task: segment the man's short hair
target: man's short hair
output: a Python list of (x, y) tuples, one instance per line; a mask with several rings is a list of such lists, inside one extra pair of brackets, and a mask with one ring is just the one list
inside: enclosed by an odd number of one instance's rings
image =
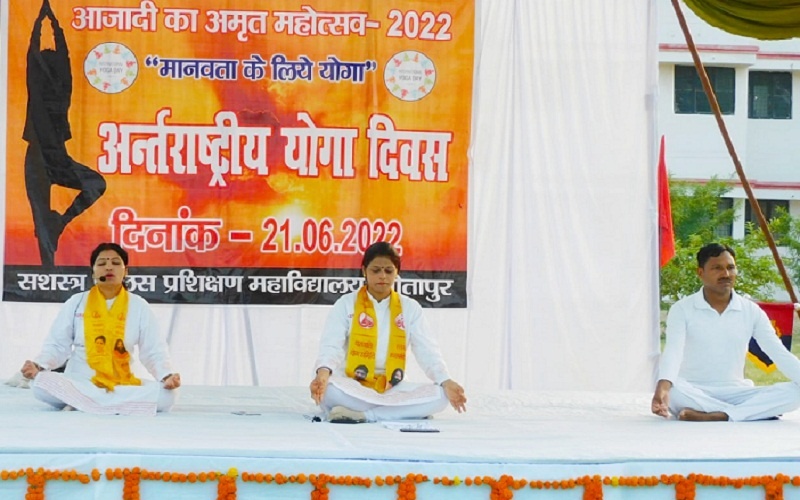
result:
[(730, 246), (717, 243), (710, 243), (700, 248), (696, 255), (697, 259), (698, 267), (703, 268), (705, 264), (710, 258), (719, 256), (724, 252), (730, 253), (732, 257), (736, 257), (735, 251)]

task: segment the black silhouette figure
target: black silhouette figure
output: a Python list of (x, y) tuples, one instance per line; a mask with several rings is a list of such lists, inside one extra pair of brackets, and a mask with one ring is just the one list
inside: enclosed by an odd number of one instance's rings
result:
[[(25, 160), (25, 175), (26, 191), (31, 207), (42, 265), (52, 267), (60, 236), (70, 222), (97, 201), (106, 189), (105, 179), (98, 173), (70, 157), (64, 144), (72, 137), (68, 117), (72, 91), (72, 74), (67, 46), (63, 31), (51, 8), (48, 0), (44, 0), (38, 16), (34, 24), (27, 56), (27, 114), (23, 137), (28, 144)], [(53, 184), (80, 191), (63, 215), (51, 208), (51, 188)], [(40, 50), (42, 25), (45, 18), (50, 20), (54, 34), (55, 50), (50, 49)]]

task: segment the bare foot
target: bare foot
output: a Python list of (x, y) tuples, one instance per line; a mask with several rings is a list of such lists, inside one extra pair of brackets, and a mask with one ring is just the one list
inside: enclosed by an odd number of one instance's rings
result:
[(725, 413), (720, 411), (710, 412), (705, 412), (689, 408), (685, 408), (679, 412), (678, 419), (684, 421), (729, 421), (729, 416)]
[(366, 422), (366, 418), (363, 412), (352, 410), (343, 406), (335, 406), (330, 411), (328, 417), (328, 421), (332, 423), (346, 423), (351, 424), (364, 423)]

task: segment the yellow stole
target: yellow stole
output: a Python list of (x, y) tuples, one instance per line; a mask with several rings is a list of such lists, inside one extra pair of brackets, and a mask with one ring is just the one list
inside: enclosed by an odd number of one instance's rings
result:
[(91, 381), (97, 386), (112, 392), (116, 385), (141, 385), (141, 381), (131, 374), (130, 367), (130, 355), (124, 347), (125, 325), (128, 311), (129, 297), (128, 293), (123, 287), (109, 310), (105, 298), (96, 285), (89, 290), (84, 317), (84, 330), (87, 361), (89, 365), (96, 373)]
[[(349, 339), (347, 355), (346, 375), (359, 381), (363, 386), (371, 388), (381, 393), (391, 387), (390, 380), (385, 374), (375, 375), (375, 364), (378, 339), (378, 330), (377, 319), (373, 304), (368, 295), (366, 285), (358, 291), (356, 299)], [(386, 360), (385, 373), (390, 376), (399, 370), (400, 380), (405, 371), (406, 349), (406, 335), (400, 295), (393, 290), (390, 296), (390, 316), (391, 320), (388, 353)]]

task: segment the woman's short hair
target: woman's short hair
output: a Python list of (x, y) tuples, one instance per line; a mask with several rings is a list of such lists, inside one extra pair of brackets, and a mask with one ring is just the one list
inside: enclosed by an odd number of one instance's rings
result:
[(395, 248), (388, 242), (384, 241), (380, 241), (372, 244), (366, 250), (363, 257), (361, 267), (366, 268), (376, 257), (386, 257), (390, 259), (398, 271), (400, 271), (401, 263), (401, 259), (399, 254)]
[(105, 242), (101, 243), (92, 251), (90, 259), (90, 267), (93, 267), (100, 253), (104, 251), (109, 250), (116, 252), (120, 257), (127, 268), (128, 264), (128, 253), (119, 245), (115, 243), (111, 242)]

